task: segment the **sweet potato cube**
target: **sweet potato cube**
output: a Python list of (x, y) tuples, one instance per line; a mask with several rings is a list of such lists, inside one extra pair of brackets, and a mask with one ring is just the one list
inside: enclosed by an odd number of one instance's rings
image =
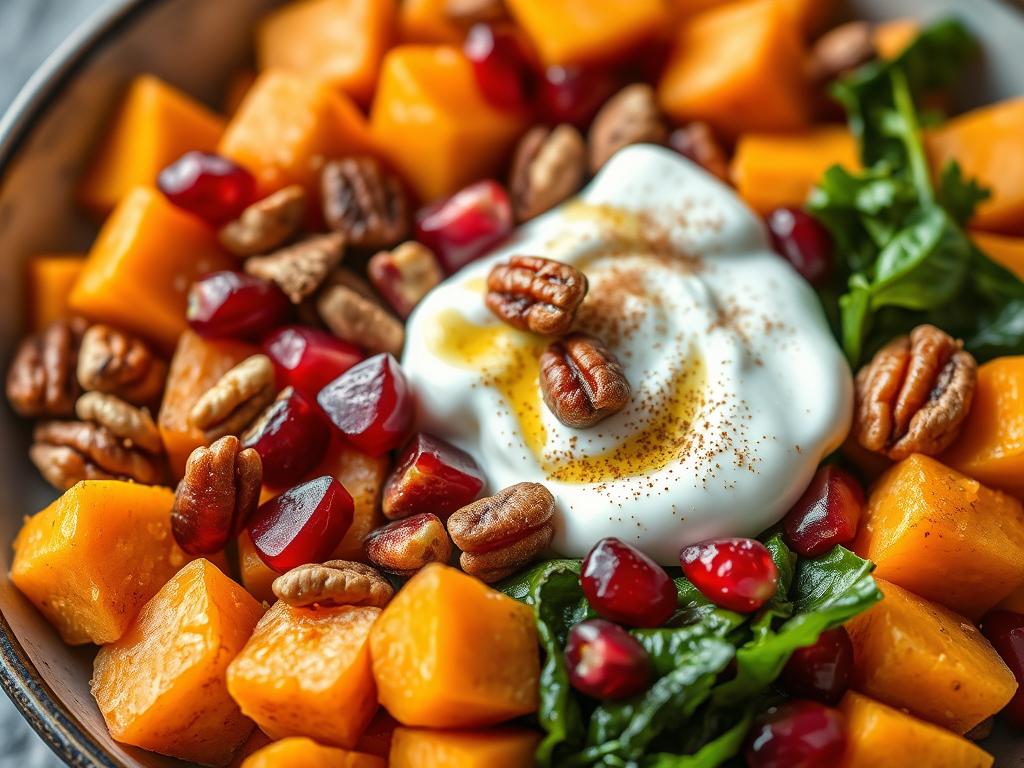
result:
[(464, 28), (449, 19), (446, 12), (447, 0), (402, 0), (398, 10), (398, 39), (402, 43), (448, 44), (457, 45), (461, 43), (465, 33)]
[[(805, 36), (814, 36), (821, 32), (829, 23), (837, 10), (835, 0), (777, 0), (780, 6), (789, 13), (790, 17)], [(741, 0), (668, 0), (675, 19), (683, 20), (712, 9), (729, 4), (735, 4)]]
[(249, 532), (244, 530), (238, 537), (237, 543), (238, 549), (238, 559), (241, 582), (247, 591), (258, 601), (269, 603), (275, 602), (276, 598), (272, 590), (272, 585), (275, 579), (281, 575), (265, 564), (258, 554)]
[(387, 768), (386, 760), (376, 756), (319, 745), (311, 739), (295, 737), (278, 741), (252, 755), (242, 764), (242, 768)]
[(625, 4), (619, 0), (508, 0), (508, 7), (513, 16), (530, 38), (546, 65), (576, 64), (605, 61), (629, 50), (646, 39), (653, 38), (668, 22), (668, 11), (664, 0), (633, 0)]
[(992, 260), (1010, 271), (1019, 279), (1024, 280), (1024, 238), (975, 231), (970, 233), (971, 238), (975, 245), (979, 248)]
[(114, 740), (199, 764), (217, 766), (226, 765), (252, 732), (253, 723), (243, 716), (227, 692), (225, 669), (247, 641), (263, 610), (247, 593), (209, 562), (200, 558), (183, 568), (145, 605), (122, 639), (101, 649), (95, 659), (92, 692)]
[(68, 301), (72, 288), (80, 275), (85, 264), (84, 254), (45, 254), (31, 258), (26, 266), (27, 280), (27, 302), (29, 317), (29, 325), (32, 330), (41, 330), (56, 320), (65, 317), (69, 314)]
[(141, 75), (132, 82), (111, 125), (107, 130), (79, 190), (79, 198), (84, 205), (98, 214), (105, 215), (135, 186), (153, 186), (160, 171), (190, 150), (213, 152), (224, 130), (223, 119), (179, 90), (150, 75)]
[(404, 176), (424, 203), (450, 194), (473, 181), (499, 171), (503, 160), (525, 126), (525, 116), (491, 106), (483, 97), (477, 85), (470, 62), (455, 47), (407, 45), (392, 49), (384, 59), (380, 82), (371, 112), (371, 129), (381, 151)]
[(774, 0), (758, 0), (721, 7), (699, 15), (681, 26), (675, 38), (673, 52), (658, 85), (658, 97), (664, 111), (677, 122), (704, 120), (728, 138), (747, 132), (797, 131), (807, 126), (810, 109), (804, 62), (806, 54), (804, 43), (788, 12)]
[(847, 748), (838, 768), (904, 768), (911, 765), (928, 766), (932, 768), (991, 768), (993, 757), (965, 738), (880, 703), (853, 691), (848, 691), (838, 707), (846, 717), (847, 735)]
[(59, 631), (64, 640), (70, 644), (107, 643), (120, 639), (139, 610), (190, 558), (173, 541), (169, 520), (174, 496), (169, 489), (120, 481), (90, 480), (76, 484), (53, 503), (27, 521), (15, 541), (11, 579)]
[(392, 41), (396, 13), (395, 0), (300, 0), (285, 5), (266, 16), (257, 28), (257, 59), (261, 69), (272, 68), (287, 70), (308, 79), (325, 82), (363, 104), (368, 102), (375, 88), (381, 60)]
[(874, 486), (853, 549), (863, 557), (877, 563), (876, 575), (976, 620), (1024, 581), (1024, 505), (1006, 494), (992, 490), (929, 457), (914, 454), (889, 469)]
[(398, 728), (395, 732), (389, 760), (390, 768), (500, 768), (523, 768), (534, 764), (534, 753), (540, 738), (536, 732), (523, 729), (496, 729), (476, 731), (436, 731), (424, 729)]
[(872, 38), (875, 49), (879, 58), (887, 60), (896, 59), (916, 38), (922, 29), (920, 20), (913, 18), (898, 18), (876, 24), (872, 31)]
[(1012, 674), (989, 643), (970, 621), (946, 608), (919, 597), (892, 583), (877, 578), (885, 599), (846, 625), (854, 646), (855, 655), (853, 688), (896, 708), (902, 708), (919, 717), (962, 735), (1002, 709), (1014, 694), (1017, 684)]
[(69, 297), (70, 309), (92, 320), (105, 322), (136, 333), (165, 349), (172, 349), (187, 325), (185, 316), (189, 286), (202, 274), (230, 267), (233, 260), (220, 249), (213, 231), (200, 220), (177, 208), (154, 188), (137, 187), (125, 196), (104, 224), (90, 251), (82, 272)]
[(442, 564), (430, 564), (412, 577), (385, 609), (372, 630), (370, 639), (374, 672), (382, 705), (403, 725), (445, 728), (471, 728), (495, 724), (537, 710), (539, 659), (535, 622), (530, 608), (494, 590), (469, 575)]
[(243, 711), (273, 738), (305, 736), (327, 745), (349, 748), (354, 746), (377, 709), (376, 690), (372, 673), (368, 640), (370, 628), (380, 613), (380, 608), (346, 606), (320, 609), (296, 608), (279, 601), (267, 612), (246, 646), (228, 668), (227, 681), (228, 689)]
[(268, 194), (291, 184), (301, 184), (311, 193), (318, 193), (319, 173), (325, 161), (335, 157), (372, 151), (366, 121), (350, 98), (323, 83), (284, 71), (264, 70), (254, 83), (231, 120), (219, 145), (219, 152), (246, 167), (256, 176), (262, 193)]

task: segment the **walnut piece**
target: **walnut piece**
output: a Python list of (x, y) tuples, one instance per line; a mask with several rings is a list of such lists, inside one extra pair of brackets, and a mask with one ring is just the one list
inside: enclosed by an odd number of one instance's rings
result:
[(531, 256), (513, 256), (508, 263), (495, 265), (488, 275), (485, 303), (496, 316), (512, 326), (544, 335), (560, 335), (568, 331), (575, 319), (576, 313), (588, 290), (587, 278), (583, 273), (571, 266), (546, 258)]
[(29, 450), (30, 458), (47, 481), (59, 490), (66, 490), (83, 479), (124, 479), (150, 485), (165, 483), (167, 471), (164, 457), (149, 454), (135, 447), (130, 447), (108, 429), (95, 423), (80, 421), (52, 421), (39, 423), (34, 432), (33, 443)]
[(356, 246), (381, 248), (394, 244), (406, 236), (409, 228), (409, 207), (405, 192), (398, 177), (386, 170), (377, 159), (369, 156), (356, 156), (330, 162), (324, 167), (321, 178), (324, 218), (330, 229), (342, 234), (349, 243)]
[(245, 257), (268, 252), (282, 245), (297, 233), (306, 218), (307, 196), (305, 190), (300, 185), (290, 185), (248, 206), (237, 219), (223, 226), (217, 233), (221, 244), (230, 252), (239, 257)]
[(435, 254), (427, 247), (415, 241), (408, 241), (389, 251), (378, 252), (368, 261), (368, 274), (376, 290), (384, 297), (399, 316), (405, 319), (425, 295), (443, 280), (443, 273)]
[(56, 321), (42, 331), (24, 339), (17, 351), (6, 379), (6, 392), (8, 400), (15, 411), (23, 417), (67, 417), (73, 415), (75, 402), (81, 391), (75, 373), (79, 348), (88, 324), (81, 317)]
[(864, 21), (852, 21), (838, 26), (823, 34), (813, 45), (808, 61), (808, 74), (811, 82), (823, 85), (874, 59), (877, 54), (875, 47), (871, 25)]
[(594, 119), (588, 135), (590, 171), (595, 174), (618, 150), (630, 145), (640, 143), (664, 144), (667, 134), (667, 125), (657, 103), (655, 92), (651, 86), (638, 83), (625, 87), (605, 103)]
[(389, 603), (394, 594), (394, 588), (382, 574), (371, 566), (358, 562), (342, 560), (334, 560), (319, 564), (308, 564), (296, 567), (273, 581), (272, 590), (277, 598), (291, 606), (302, 607), (315, 605), (324, 606), (370, 606), (383, 607)]
[(856, 378), (856, 405), (853, 431), (859, 443), (867, 450), (883, 454), (896, 462), (914, 453), (937, 455), (954, 441), (970, 409), (977, 381), (977, 363), (971, 354), (962, 349), (962, 343), (932, 325), (920, 325), (907, 336), (896, 338), (876, 353), (871, 362), (859, 371)]
[(550, 344), (540, 358), (540, 383), (544, 401), (555, 416), (566, 426), (580, 429), (590, 427), (619, 411), (628, 403), (631, 391), (622, 366), (602, 341), (590, 335), (576, 332)]
[(76, 414), (80, 420), (94, 423), (105, 428), (122, 441), (129, 448), (136, 447), (148, 453), (155, 455), (161, 454), (164, 449), (162, 438), (157, 426), (148, 410), (136, 407), (113, 395), (97, 392), (87, 392), (78, 399), (75, 408)]
[(552, 129), (542, 126), (536, 126), (526, 133), (520, 141), (513, 158), (509, 184), (514, 213), (519, 222), (528, 220), (550, 209), (569, 198), (582, 187), (586, 170), (586, 149), (584, 141), (578, 130), (569, 124), (561, 124)]
[(488, 583), (493, 583), (515, 572), (539, 557), (549, 546), (554, 533), (553, 522), (555, 499), (543, 485), (535, 483), (519, 483), (503, 490), (494, 496), (478, 500), (454, 513), (448, 520), (448, 531), (455, 544), (461, 549), (460, 564), (463, 570)]
[(434, 562), (447, 563), (452, 553), (452, 544), (443, 522), (436, 515), (429, 513), (420, 513), (389, 524), (370, 532), (364, 541), (364, 551), (369, 561), (389, 573), (406, 576), (411, 575), (429, 563)]
[(668, 139), (669, 146), (681, 155), (694, 162), (723, 181), (728, 181), (728, 158), (710, 125), (702, 121), (694, 121), (672, 131)]
[(216, 384), (199, 398), (191, 410), (189, 416), (191, 424), (202, 431), (207, 442), (211, 443), (226, 435), (239, 435), (273, 401), (276, 393), (274, 368), (270, 360), (266, 355), (258, 354), (246, 359), (225, 373)]
[(111, 394), (134, 405), (147, 405), (157, 403), (163, 391), (167, 375), (167, 364), (153, 353), (141, 339), (105, 324), (95, 324), (86, 331), (82, 338), (77, 365), (77, 379), (83, 390)]
[(399, 357), (404, 341), (405, 334), (403, 324), (376, 301), (369, 298), (360, 291), (343, 284), (337, 283), (324, 289), (317, 299), (316, 305), (319, 316), (331, 331), (341, 339), (358, 345), (373, 353), (386, 352)]
[(276, 283), (294, 304), (298, 304), (315, 292), (341, 260), (344, 254), (345, 240), (341, 234), (331, 234), (313, 236), (265, 256), (252, 257), (245, 262), (244, 268), (247, 273)]

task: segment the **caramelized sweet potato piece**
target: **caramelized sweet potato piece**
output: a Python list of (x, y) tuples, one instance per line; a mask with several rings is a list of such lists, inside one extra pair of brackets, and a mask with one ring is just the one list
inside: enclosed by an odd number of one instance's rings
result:
[(322, 746), (307, 738), (289, 738), (276, 742), (252, 755), (242, 764), (242, 768), (387, 768), (387, 762), (381, 757), (329, 747)]
[[(835, 15), (837, 4), (835, 0), (778, 0), (779, 5), (788, 13), (805, 36), (813, 37), (823, 31)], [(675, 19), (684, 20), (703, 12), (729, 4), (735, 4), (741, 0), (668, 0)]]
[(395, 732), (390, 755), (390, 768), (504, 768), (522, 768), (533, 764), (535, 750), (540, 737), (536, 732), (523, 729), (497, 729), (474, 731), (438, 731), (409, 728), (398, 728)]
[(272, 590), (272, 585), (275, 579), (281, 575), (265, 564), (259, 556), (250, 535), (247, 530), (241, 533), (238, 538), (238, 554), (241, 582), (248, 592), (256, 599), (261, 602), (272, 603), (277, 599)]
[(68, 301), (72, 288), (80, 275), (85, 264), (85, 257), (80, 254), (46, 254), (32, 257), (26, 266), (28, 290), (26, 300), (29, 316), (29, 327), (35, 332), (48, 326), (54, 321), (65, 317), (69, 314)]

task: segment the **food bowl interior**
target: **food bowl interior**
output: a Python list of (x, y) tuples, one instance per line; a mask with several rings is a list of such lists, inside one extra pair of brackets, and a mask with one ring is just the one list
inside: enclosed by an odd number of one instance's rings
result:
[[(0, 360), (6, 366), (22, 332), (24, 312), (23, 266), (30, 254), (85, 250), (96, 232), (96, 223), (75, 208), (74, 185), (126, 82), (137, 73), (152, 72), (216, 107), (230, 75), (249, 58), (253, 24), (274, 0), (118, 0), (85, 26), (43, 69), (0, 128)], [(4, 500), (0, 515), (0, 680), (38, 731), (67, 760), (73, 765), (168, 766), (182, 763), (117, 745), (109, 736), (89, 693), (92, 650), (69, 648), (6, 578), (14, 539), (23, 517), (39, 510), (55, 496), (27, 460), (28, 428), (11, 413), (5, 402), (0, 405), (0, 483)], [(850, 16), (878, 19), (909, 16), (932, 18), (952, 11), (964, 19), (984, 42), (984, 52), (960, 97), (963, 107), (1024, 93), (1024, 14), (999, 0), (850, 0), (846, 10)], [(1024, 740), (998, 734), (989, 745), (999, 756), (998, 765), (1010, 766), (1024, 759)]]

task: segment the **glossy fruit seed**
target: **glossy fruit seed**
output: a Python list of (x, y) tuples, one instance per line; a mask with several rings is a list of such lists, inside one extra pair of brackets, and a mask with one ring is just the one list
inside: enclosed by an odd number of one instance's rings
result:
[(853, 665), (853, 645), (844, 627), (838, 627), (822, 633), (817, 642), (810, 646), (795, 650), (784, 670), (782, 680), (787, 692), (798, 698), (810, 699), (832, 705), (836, 704), (848, 689)]
[(484, 484), (484, 474), (471, 456), (446, 442), (426, 433), (417, 433), (400, 456), (396, 467), (385, 483), (382, 502), (384, 515), (391, 519), (398, 519), (429, 511), (443, 519), (476, 499)]
[(245, 208), (255, 201), (256, 191), (256, 180), (246, 169), (219, 155), (192, 151), (183, 155), (176, 161), (162, 170), (158, 176), (157, 185), (160, 190), (174, 205), (199, 217), (212, 226), (220, 226), (238, 217)]
[(567, 66), (553, 66), (545, 70), (539, 90), (539, 100), (545, 121), (552, 124), (569, 123), (580, 129), (586, 129), (600, 108), (619, 88), (621, 84), (617, 78), (604, 69), (591, 67)]
[[(1024, 615), (1007, 611), (998, 610), (990, 613), (981, 621), (981, 628), (983, 633), (993, 646), (1015, 677), (1019, 684), (1024, 684)], [(1003, 711), (1003, 715), (1016, 729), (1024, 728), (1024, 687), (1018, 689)]]
[(513, 225), (512, 211), (508, 195), (503, 187), (493, 180), (483, 180), (467, 187), (448, 198), (421, 209), (416, 215), (416, 238), (434, 252), (446, 273), (451, 274), (478, 258), (508, 235)]
[(778, 571), (766, 547), (758, 541), (744, 538), (728, 538), (707, 541), (683, 548), (680, 554), (680, 560), (684, 574), (704, 596), (714, 604), (727, 609), (743, 613), (756, 611), (776, 593)]
[(286, 296), (274, 283), (239, 272), (231, 271), (222, 271), (209, 274), (194, 283), (189, 290), (186, 317), (191, 328), (202, 336), (207, 337), (255, 340), (285, 320), (290, 312), (291, 306)]
[(277, 329), (264, 339), (262, 345), (263, 351), (273, 362), (279, 387), (292, 386), (309, 400), (314, 402), (321, 389), (363, 359), (362, 351), (354, 345), (341, 340), (329, 333), (316, 328), (295, 325)]
[(264, 484), (273, 487), (286, 487), (296, 483), (323, 458), (330, 438), (330, 428), (322, 412), (292, 387), (287, 387), (267, 410), (242, 436), (242, 447), (254, 448), (262, 459)]
[(330, 557), (352, 524), (354, 509), (353, 499), (342, 485), (333, 477), (325, 475), (298, 485), (261, 505), (249, 525), (249, 532), (258, 555), (263, 562), (279, 574), (303, 564), (324, 561)]
[(569, 632), (565, 653), (570, 682), (574, 688), (587, 695), (601, 700), (627, 698), (645, 690), (652, 682), (653, 670), (649, 656), (639, 642), (620, 626), (602, 619), (591, 619), (575, 625)]
[(404, 440), (410, 429), (413, 415), (413, 397), (402, 370), (394, 357), (382, 352), (361, 362), (334, 380), (321, 390), (317, 399), (320, 406), (348, 442), (361, 451), (372, 456), (379, 456), (399, 446)]
[(581, 576), (582, 588), (589, 603), (602, 616), (613, 621), (635, 627), (658, 627), (667, 621), (677, 607), (677, 591), (674, 583), (665, 570), (639, 550), (616, 538), (610, 537), (598, 542), (583, 562)]
[(797, 208), (777, 208), (769, 214), (766, 221), (772, 240), (774, 249), (790, 263), (810, 284), (819, 286), (826, 282), (832, 273), (834, 264), (833, 245), (828, 231), (813, 216)]
[(839, 711), (811, 701), (793, 700), (771, 709), (756, 721), (748, 737), (746, 752), (746, 760), (748, 768), (833, 768), (838, 765), (846, 746), (845, 718)]
[(523, 110), (530, 102), (536, 87), (536, 77), (526, 44), (520, 33), (511, 26), (494, 26), (479, 22), (469, 29), (463, 47), (463, 52), (472, 65), (477, 84), (484, 98), (496, 108), (510, 110)]
[(784, 519), (783, 524), (786, 541), (790, 547), (804, 557), (817, 557), (827, 552), (837, 545), (846, 545), (854, 540), (865, 505), (864, 492), (858, 480), (848, 472), (834, 465), (820, 467), (804, 493)]

